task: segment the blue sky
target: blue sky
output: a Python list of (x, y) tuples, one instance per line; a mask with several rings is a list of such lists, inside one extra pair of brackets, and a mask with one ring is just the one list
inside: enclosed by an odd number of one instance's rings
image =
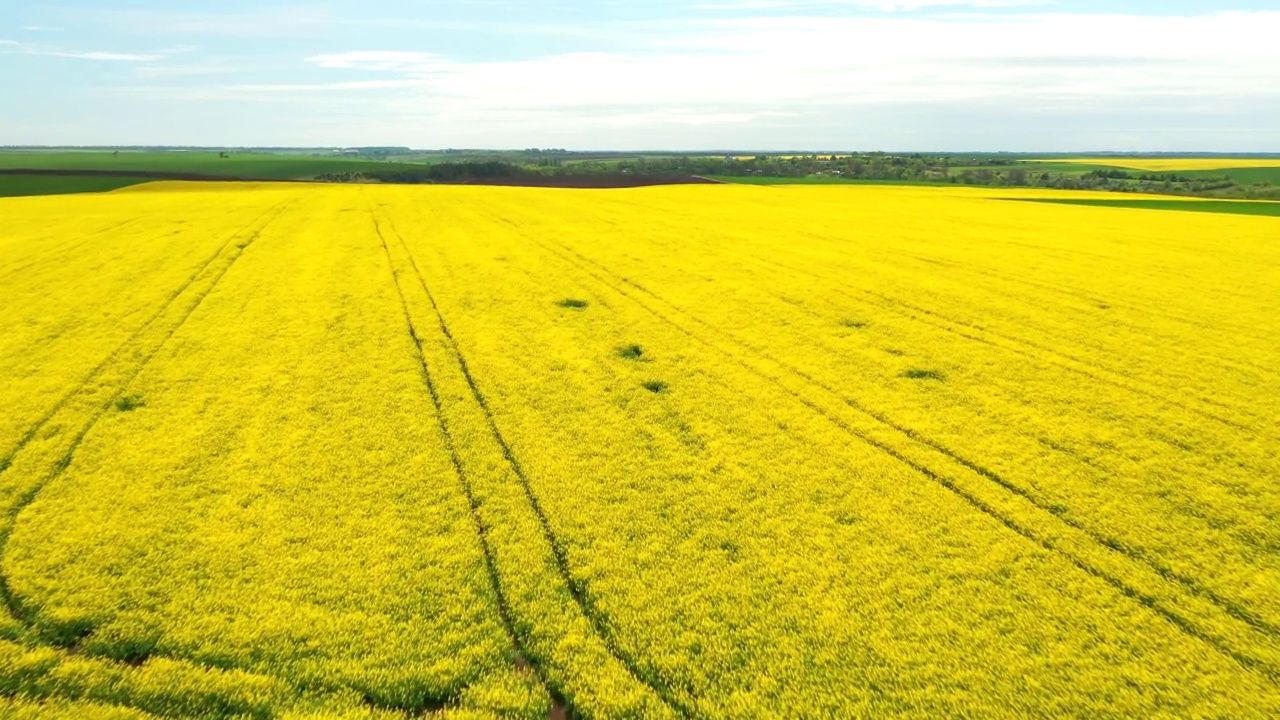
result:
[(1079, 2), (1068, 0), (654, 0), (647, 2), (548, 0), (244, 2), (0, 0), (0, 144), (391, 145), (450, 147), (613, 149), (764, 149), (1280, 151), (1280, 1)]

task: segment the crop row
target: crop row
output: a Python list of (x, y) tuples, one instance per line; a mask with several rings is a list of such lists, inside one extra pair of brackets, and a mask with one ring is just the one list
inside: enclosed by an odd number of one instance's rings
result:
[[(738, 328), (774, 322), (760, 313), (733, 324), (716, 322), (714, 291), (693, 303), (644, 297), (645, 282), (660, 283), (698, 262), (696, 241), (682, 245), (691, 257), (675, 258), (633, 231), (640, 224), (621, 213), (612, 221), (523, 205), (521, 194), (472, 200), (461, 190), (445, 209), (403, 205), (403, 226), (431, 227), (416, 246), (454, 331), (532, 483), (547, 498), (546, 513), (567, 547), (569, 562), (625, 651), (640, 658), (642, 669), (707, 716), (803, 706), (806, 713), (850, 712), (872, 700), (855, 689), (824, 696), (821, 687), (866, 688), (865, 674), (879, 665), (894, 679), (874, 682), (898, 713), (944, 707), (949, 673), (991, 698), (1018, 696), (1009, 686), (1033, 677), (1065, 698), (1086, 676), (1117, 707), (1124, 692), (1105, 688), (1124, 681), (1114, 667), (1127, 664), (1142, 688), (1161, 672), (1196, 678), (1223, 672), (1250, 687), (1234, 700), (1160, 684), (1162, 697), (1130, 706), (1239, 708), (1243, 698), (1270, 698), (1271, 641), (1255, 627), (1036, 507), (935, 448), (844, 402), (851, 371), (911, 393), (910, 380), (848, 365), (839, 385), (797, 367), (794, 355), (761, 356), (758, 344), (733, 341)], [(908, 556), (916, 578), (949, 578), (977, 558), (1001, 560), (976, 578), (972, 591), (991, 581), (991, 617), (981, 615), (987, 599), (953, 595), (950, 614), (905, 603), (887, 616), (895, 628), (921, 621), (927, 629), (912, 641), (880, 646), (887, 661), (839, 656), (866, 651), (865, 637), (845, 634), (881, 597), (867, 597), (872, 587), (903, 603), (882, 581), (852, 589), (828, 571), (887, 570)], [(929, 557), (929, 551), (842, 553), (874, 537), (907, 537), (935, 551), (936, 532), (950, 536), (954, 557)], [(1020, 607), (1015, 625), (988, 639), (989, 621), (1010, 605), (1008, 576), (1027, 584), (1013, 594), (1021, 604), (1038, 595), (1031, 625)], [(1075, 663), (1051, 664), (1057, 680), (1049, 683), (1030, 648), (1074, 644)], [(830, 607), (846, 626), (815, 629), (803, 607)], [(580, 257), (588, 253), (626, 259), (630, 268), (610, 274)], [(1102, 636), (1142, 638), (1122, 664)], [(723, 291), (751, 287), (752, 277), (732, 277), (721, 265)], [(1172, 656), (1195, 657), (1217, 668), (1165, 667)], [(892, 528), (869, 524), (861, 517), (877, 504)], [(1017, 673), (994, 659), (1002, 652), (1030, 663)], [(832, 495), (858, 498), (858, 512), (833, 504)], [(829, 665), (814, 666), (826, 641), (834, 642)], [(1021, 701), (1043, 709), (1046, 698), (1022, 691)], [(760, 677), (776, 679), (770, 688), (735, 684)], [(939, 642), (938, 627), (952, 627), (953, 640)], [(922, 667), (898, 665), (911, 657), (929, 659)], [(985, 661), (973, 657), (977, 646), (994, 651)], [(639, 356), (618, 352), (633, 345), (645, 349)], [(1094, 676), (1101, 667), (1112, 668), (1109, 680)], [(899, 498), (902, 492), (919, 493), (914, 503)], [(869, 492), (867, 475), (881, 488)]]

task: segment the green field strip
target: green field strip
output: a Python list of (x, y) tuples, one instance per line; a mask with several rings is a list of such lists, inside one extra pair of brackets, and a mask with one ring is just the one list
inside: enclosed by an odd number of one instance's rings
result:
[(100, 176), (48, 176), (6, 175), (0, 174), (0, 197), (21, 197), (106, 192), (144, 183), (151, 180), (137, 178)]
[(303, 179), (326, 173), (351, 173), (395, 167), (396, 163), (337, 157), (258, 153), (230, 153), (230, 157), (220, 157), (219, 152), (132, 152), (60, 152), (10, 151), (0, 153), (0, 169), (119, 172), (190, 173), (235, 177), (244, 176), (278, 180)]
[(1280, 202), (1258, 201), (1202, 200), (1106, 199), (1043, 198), (1000, 198), (1004, 200), (1094, 207), (1231, 214), (1280, 217)]

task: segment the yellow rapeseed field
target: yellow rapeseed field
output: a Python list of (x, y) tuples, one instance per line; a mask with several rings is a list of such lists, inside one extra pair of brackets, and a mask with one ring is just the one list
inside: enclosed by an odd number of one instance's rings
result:
[(690, 186), (608, 191), (457, 187), (159, 184), (109, 194), (0, 200), (0, 715), (19, 718), (540, 718), (564, 708), (581, 718), (1276, 717), (1280, 711), (1280, 218), (1016, 202), (1063, 195), (1049, 191), (859, 186)]
[(1197, 158), (1118, 158), (1087, 158), (1032, 160), (1036, 162), (1070, 163), (1100, 165), (1155, 172), (1170, 172), (1254, 168), (1280, 168), (1280, 158), (1231, 158), (1227, 157)]

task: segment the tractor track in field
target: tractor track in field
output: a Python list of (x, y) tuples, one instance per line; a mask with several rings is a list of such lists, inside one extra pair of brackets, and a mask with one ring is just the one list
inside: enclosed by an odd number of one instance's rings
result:
[[(898, 255), (920, 262), (941, 264), (964, 273), (969, 273), (1043, 290), (1076, 300), (1080, 300), (1095, 306), (1106, 301), (1085, 291), (1003, 274), (997, 271), (965, 265), (957, 261), (928, 258), (905, 251), (896, 251)], [(1223, 330), (1223, 326), (1199, 322), (1178, 314), (1165, 312), (1137, 305), (1111, 306), (1175, 322), (1200, 330), (1219, 332)], [(1268, 342), (1269, 339), (1252, 335), (1253, 327), (1244, 328), (1236, 326), (1228, 328), (1232, 334), (1259, 342)], [(1240, 360), (1234, 360), (1242, 365), (1260, 371), (1274, 374), (1277, 369)], [(1008, 297), (1004, 292), (996, 293)]]
[[(67, 395), (58, 404), (28, 435), (25, 444), (73, 397), (96, 376), (100, 374), (171, 307), (225, 251), (235, 246), (234, 254), (225, 265), (216, 272), (207, 288), (192, 298), (193, 302), (178, 318), (176, 322), (130, 372), (110, 397), (81, 429), (47, 475), (20, 497), (4, 516), (5, 524), (0, 527), (0, 599), (11, 616), (29, 631), (36, 624), (36, 613), (25, 609), (13, 591), (2, 565), (17, 519), (45, 488), (69, 467), (79, 446), (101, 419), (107, 415), (115, 401), (124, 396), (129, 387), (218, 286), (239, 259), (274, 221), (288, 209), (287, 203), (281, 202), (235, 232), (204, 265), (174, 292), (162, 308)], [(269, 672), (252, 671), (177, 654), (155, 652), (141, 658), (120, 659), (107, 656), (93, 656), (95, 660), (117, 663), (130, 664), (153, 657), (162, 657), (210, 670), (221, 671), (233, 669), (252, 675), (277, 680), (300, 692), (318, 691), (328, 693), (346, 690), (358, 692), (354, 687), (342, 684), (299, 683), (289, 677)], [(370, 707), (397, 711), (403, 708), (386, 707), (368, 698)], [(49, 647), (67, 649), (64, 645), (48, 642), (41, 642)], [(440, 700), (441, 707), (452, 701), (451, 697)], [(133, 703), (122, 706), (144, 709)], [(10, 459), (21, 450), (21, 445), (11, 454)]]
[[(871, 290), (862, 290), (866, 294), (878, 299), (880, 303), (868, 306), (890, 311), (909, 320), (915, 321), (971, 341), (1080, 374), (1096, 382), (1113, 386), (1215, 421), (1237, 430), (1258, 433), (1256, 429), (1181, 402), (1098, 374), (1109, 373), (1135, 381), (1139, 380), (1131, 376), (1018, 337), (1004, 334), (899, 300), (891, 296)], [(755, 257), (757, 264), (769, 266), (787, 273), (801, 274), (821, 280), (835, 280), (812, 272)], [(831, 287), (832, 292), (856, 303), (865, 304), (866, 300), (838, 287)], [(1224, 403), (1204, 398), (1195, 399), (1229, 410), (1234, 409)], [(974, 333), (982, 333), (1021, 347), (1011, 346)], [(800, 306), (811, 317), (822, 319), (819, 313)], [(1174, 447), (1179, 447), (1165, 438), (1157, 438)], [(1071, 362), (1077, 363), (1085, 368), (1073, 366)], [(957, 329), (953, 324), (969, 330)]]
[[(66, 404), (105, 371), (176, 303), (227, 250), (236, 245), (234, 254), (212, 279), (208, 287), (194, 297), (191, 306), (182, 313), (174, 325), (128, 374), (76, 435), (48, 473), (34, 486), (18, 497), (17, 501), (2, 516), (4, 524), (0, 526), (0, 601), (8, 614), (29, 632), (35, 626), (38, 611), (28, 611), (13, 591), (3, 567), (9, 541), (21, 513), (36, 500), (40, 493), (70, 466), (76, 450), (101, 419), (107, 415), (114, 402), (123, 396), (130, 386), (216, 288), (242, 255), (276, 219), (288, 209), (287, 201), (274, 206), (234, 232), (205, 263), (168, 297), (160, 309), (91, 371), (27, 432), (15, 448), (0, 461), (0, 474), (8, 470), (12, 462)], [(172, 653), (153, 652), (138, 658), (117, 658), (105, 655), (90, 656), (93, 660), (116, 665), (138, 665), (153, 657), (173, 660), (211, 671), (235, 670), (254, 676), (276, 680), (301, 693), (329, 693), (360, 690), (344, 684), (301, 683), (280, 674), (256, 671)], [(29, 640), (36, 645), (61, 650), (73, 650), (85, 636), (94, 632), (90, 629), (69, 645), (50, 641), (33, 636)], [(126, 698), (112, 705), (149, 712), (144, 702)], [(432, 703), (420, 711), (429, 712), (446, 707), (457, 698), (451, 696)], [(366, 696), (366, 704), (375, 709), (405, 710), (397, 707), (388, 707)], [(211, 717), (240, 717), (243, 713), (228, 711)], [(54, 693), (49, 698), (61, 697)]]
[[(863, 290), (864, 294), (879, 300), (879, 306), (912, 320), (917, 320), (969, 340), (1045, 362), (1088, 378), (1200, 416), (1238, 430), (1253, 432), (1257, 430), (1231, 419), (1173, 398), (1133, 385), (1138, 379), (1127, 373), (1024, 339), (951, 317), (901, 300), (873, 290)], [(789, 274), (799, 274), (836, 284), (832, 289), (838, 294), (856, 302), (861, 302), (860, 298), (840, 288), (837, 280), (824, 275), (767, 259), (752, 257), (750, 261)], [(1014, 347), (948, 327), (948, 323), (1030, 349)], [(1225, 410), (1234, 410), (1229, 405), (1210, 398), (1194, 398), (1199, 401)], [(1100, 374), (1106, 373), (1125, 379), (1120, 380)], [(921, 318), (911, 313), (919, 313), (928, 317)]]
[[(728, 333), (689, 314), (631, 280), (565, 246), (531, 238), (536, 243), (587, 274), (701, 345), (733, 358), (740, 366), (783, 391), (826, 419), (847, 434), (886, 454), (954, 494), (972, 507), (989, 516), (1025, 539), (1062, 558), (1078, 569), (1108, 584), (1123, 595), (1147, 608), (1186, 635), (1200, 641), (1249, 670), (1259, 672), (1273, 680), (1280, 679), (1280, 667), (1240, 651), (1218, 636), (1207, 632), (1156, 597), (1144, 592), (1125, 580), (1068, 551), (961, 486), (953, 479), (904, 454), (901, 450), (854, 427), (817, 402), (798, 394), (778, 379), (696, 333), (637, 297), (636, 292), (647, 295), (688, 319), (728, 338), (736, 348), (747, 347), (760, 358), (779, 367), (805, 383), (826, 393), (858, 412), (969, 469), (985, 480), (1046, 513), (1024, 494), (1013, 491), (992, 472), (974, 469), (981, 467), (923, 439), (919, 434), (882, 418), (879, 413), (862, 407), (804, 373), (759, 351)], [(1190, 593), (1201, 597), (1230, 617), (1267, 636), (1275, 636), (1275, 626), (1204, 588), (1185, 587)], [(1176, 587), (1183, 587), (1177, 575), (1165, 575), (1142, 559), (1130, 556), (1121, 549), (1104, 544), (1101, 550), (1119, 555), (1124, 560), (1142, 565)], [(1061, 521), (1057, 514), (1049, 513), (1051, 518)]]
[(33, 266), (47, 259), (50, 254), (60, 253), (92, 238), (115, 231), (127, 226), (141, 222), (142, 218), (126, 220), (88, 234), (75, 236), (64, 241), (51, 248), (46, 248), (36, 257), (20, 266), (5, 268), (0, 276), (0, 282), (6, 281)]
[[(1230, 615), (1262, 632), (1280, 638), (1280, 626), (1255, 613), (1236, 601), (1221, 595), (1192, 576), (1180, 572), (1152, 557), (1143, 549), (1099, 531), (1068, 515), (1069, 508), (1060, 507), (1040, 497), (1038, 493), (1023, 486), (909, 427), (901, 425), (844, 397), (838, 390), (800, 372), (801, 377), (818, 385), (856, 409), (869, 414), (915, 441), (925, 444), (956, 462), (1024, 500), (1038, 509), (1055, 517), (1064, 524), (1086, 535), (1095, 542), (1146, 566), (1166, 580), (1180, 584), (1189, 591), (1217, 605)], [(1032, 354), (1001, 346), (984, 339), (936, 325), (935, 326), (974, 341), (985, 343), (1034, 359), (1040, 359)], [(1064, 452), (1055, 448), (1049, 448), (1056, 452)]]
[[(856, 401), (846, 398), (836, 389), (797, 370), (799, 376), (821, 387), (859, 411), (869, 414), (915, 441), (925, 444), (963, 466), (1023, 499), (1040, 510), (1054, 516), (1064, 524), (1088, 536), (1095, 542), (1145, 565), (1166, 580), (1180, 584), (1189, 591), (1204, 598), (1217, 605), (1230, 615), (1262, 632), (1280, 638), (1280, 626), (1253, 612), (1237, 601), (1219, 594), (1192, 576), (1180, 572), (1151, 557), (1145, 550), (1094, 529), (1068, 514), (1069, 508), (1056, 506), (1040, 497), (1038, 493), (1021, 485), (951, 449), (947, 446), (860, 405)], [(968, 339), (1011, 351), (1033, 359), (1041, 359), (1032, 354), (999, 345), (988, 340), (935, 324), (934, 326)], [(1051, 447), (1056, 452), (1066, 452)]]
[[(1178, 571), (1151, 557), (1145, 550), (1092, 528), (1039, 497), (1037, 493), (966, 457), (944, 445), (842, 395), (839, 391), (795, 368), (787, 368), (808, 381), (816, 384), (858, 410), (869, 414), (914, 440), (926, 444), (964, 466), (1057, 518), (1066, 525), (1087, 535), (1094, 541), (1145, 565), (1165, 579), (1180, 584), (1189, 591), (1219, 606), (1224, 612), (1264, 633), (1280, 638), (1280, 624), (1270, 621), (1249, 609), (1238, 601), (1224, 596), (1206, 586), (1194, 577)], [(1028, 350), (1004, 345), (983, 337), (949, 327), (948, 322), (1015, 343), (1019, 343), (1043, 352), (1087, 365), (1084, 361), (1057, 352), (1032, 342), (994, 332), (872, 291), (863, 291), (889, 304), (906, 308), (909, 312), (888, 308), (909, 319), (919, 321), (966, 339), (1035, 360), (1046, 361), (1094, 380), (1145, 395), (1157, 401), (1195, 412), (1195, 409), (1172, 400), (1151, 394), (1053, 359), (1041, 357)], [(813, 272), (756, 258), (758, 262), (775, 266), (785, 272), (802, 274), (828, 281), (832, 279)], [(1200, 415), (1248, 432), (1255, 430), (1200, 410)], [(855, 302), (861, 302), (858, 297), (837, 287), (835, 292)], [(910, 312), (918, 312), (928, 317), (922, 319)], [(770, 361), (783, 365), (780, 361), (766, 355)], [(1102, 372), (1113, 372), (1104, 367), (1097, 366)]]
[[(190, 276), (175, 290), (171, 293), (158, 310), (56, 402), (49, 411), (32, 425), (13, 448), (0, 459), (0, 474), (4, 473), (24, 447), (31, 442), (44, 426), (74, 397), (79, 394), (97, 377), (103, 372), (157, 321), (216, 260), (234, 244), (241, 234), (253, 227), (274, 210), (282, 206), (278, 205), (256, 217), (253, 221), (238, 229)], [(274, 220), (274, 215), (267, 224)]]
[(650, 690), (670, 709), (677, 715), (688, 718), (700, 717), (696, 711), (671, 693), (661, 681), (643, 670), (637, 661), (617, 645), (607, 619), (596, 606), (585, 584), (576, 578), (571, 572), (564, 542), (555, 532), (541, 501), (520, 461), (498, 426), (488, 401), (476, 380), (456, 339), (449, 327), (405, 239), (388, 219), (392, 233), (398, 238), (421, 288), (431, 305), (442, 333), (477, 405), (485, 419), (493, 439), (519, 483), (526, 500), (537, 519), (542, 533), (551, 550), (560, 579), (606, 649), (631, 675), (636, 681)]
[[(906, 310), (898, 313), (914, 320), (921, 320), (911, 312), (927, 316), (931, 325), (973, 341), (979, 342), (1027, 357), (1043, 360), (1069, 371), (1083, 375), (1093, 381), (1110, 385), (1212, 420), (1237, 430), (1257, 431), (1236, 421), (1207, 410), (1190, 405), (1181, 400), (1159, 394), (1131, 384), (1140, 381), (1131, 375), (1047, 346), (958, 319), (915, 305), (876, 291), (863, 290), (869, 295), (890, 306), (898, 306)], [(1011, 347), (983, 338), (952, 329), (946, 324), (954, 324), (972, 331), (992, 336), (1013, 344), (1024, 346), (1030, 350)], [(1197, 397), (1194, 400), (1225, 410), (1235, 410), (1230, 405), (1211, 398)], [(1073, 367), (1071, 362), (1094, 370), (1119, 376), (1130, 382), (1113, 379), (1080, 367)], [(1035, 352), (1041, 353), (1044, 357), (1038, 357)]]
[(517, 631), (510, 605), (502, 586), (493, 549), (489, 540), (489, 530), (479, 513), (480, 503), (457, 450), (457, 446), (443, 410), (443, 404), (429, 365), (422, 348), (423, 340), (414, 323), (395, 263), (376, 214), (370, 205), (370, 216), (387, 260), (392, 277), (419, 368), (422, 381), (433, 406), (439, 427), (453, 467), (466, 500), (485, 563), (487, 577), (503, 627), (512, 646), (520, 658), (527, 660), (544, 688), (557, 704), (564, 708), (566, 700), (548, 683), (544, 671), (533, 655), (529, 653)]
[[(19, 497), (17, 501), (4, 513), (4, 525), (0, 527), (0, 599), (7, 613), (29, 631), (35, 626), (38, 611), (25, 608), (14, 592), (3, 566), (9, 542), (20, 514), (34, 502), (43, 490), (69, 467), (80, 444), (180, 329), (217, 287), (243, 254), (287, 208), (286, 203), (280, 203), (236, 231), (205, 264), (172, 294), (161, 309), (88, 375), (41, 420), (7, 458), (0, 472), (8, 469), (9, 463), (38, 432), (72, 398), (115, 361), (132, 342), (136, 340), (173, 306), (176, 302), (225, 251), (235, 246), (235, 250), (224, 267), (217, 270), (208, 287), (195, 295), (189, 307), (181, 313), (176, 322), (142, 358), (80, 430), (47, 474)], [(150, 657), (162, 657), (210, 670), (223, 671), (231, 668), (180, 655), (156, 652), (143, 657), (122, 659), (95, 655), (93, 659), (111, 663), (132, 664), (144, 662)], [(240, 670), (253, 675), (276, 679), (297, 690), (303, 691), (314, 688), (301, 685), (284, 676)], [(58, 649), (70, 649), (64, 645), (37, 639), (36, 644)], [(134, 704), (124, 706), (144, 709)], [(320, 687), (322, 691), (335, 689)]]
[[(944, 326), (938, 323), (951, 323), (998, 338), (1006, 342), (1023, 346), (1044, 354), (1042, 360), (1095, 381), (1113, 386), (1215, 421), (1236, 430), (1255, 431), (1233, 419), (1135, 385), (1140, 380), (1121, 370), (1115, 370), (1099, 363), (1028, 340), (950, 317), (871, 290), (863, 290), (865, 294), (880, 301), (880, 306), (912, 319), (921, 319), (911, 315), (909, 311), (925, 314), (938, 321), (931, 324), (965, 338), (1032, 357), (1027, 350), (1009, 347), (984, 338), (978, 338)], [(863, 300), (841, 289), (839, 280), (816, 272), (755, 255), (749, 252), (735, 254), (735, 258), (790, 275), (799, 274), (833, 283), (833, 289), (839, 294), (856, 302)], [(1250, 363), (1217, 358), (1218, 361), (1229, 367), (1239, 364), (1271, 374), (1275, 373), (1275, 369), (1256, 366)], [(1057, 292), (1068, 292), (1041, 284), (987, 272), (985, 274)], [(1231, 406), (1212, 398), (1196, 397), (1198, 401), (1225, 410), (1235, 410)], [(909, 253), (897, 252), (902, 256), (921, 261), (930, 260)], [(809, 233), (802, 233), (820, 239), (824, 236)], [(1097, 302), (1096, 298), (1081, 296), (1093, 303)], [(1099, 373), (1106, 373), (1123, 379), (1104, 376)]]
[[(1092, 528), (1041, 498), (1034, 492), (933, 439), (895, 421), (882, 413), (845, 396), (835, 388), (786, 362), (781, 361), (733, 335), (702, 321), (643, 287), (574, 252), (576, 256), (647, 294), (681, 314), (729, 338), (736, 344), (745, 347), (840, 400), (854, 409), (871, 417), (913, 440), (929, 447), (1076, 530), (1088, 536), (1092, 541), (1147, 567), (1165, 580), (1179, 584), (1190, 592), (1218, 606), (1223, 612), (1265, 634), (1280, 638), (1280, 625), (1268, 620), (1236, 600), (1222, 595), (1191, 576), (1178, 571), (1155, 559), (1142, 549)], [(969, 340), (1038, 360), (1046, 360), (1029, 351), (999, 344), (991, 340), (945, 326), (944, 322), (952, 322), (1051, 354), (1056, 353), (1034, 343), (988, 331), (894, 299), (883, 294), (865, 291), (884, 300), (939, 320), (923, 319), (894, 308), (900, 314), (913, 320), (922, 320), (926, 323)], [(1081, 374), (1092, 379), (1146, 395), (1159, 402), (1169, 403), (1183, 409), (1196, 410), (1175, 401), (1129, 387), (1124, 384), (1049, 358), (1048, 362)], [(820, 274), (747, 255), (749, 260), (790, 273), (804, 274), (817, 279), (832, 280)], [(1200, 410), (1204, 416), (1247, 431), (1246, 427)], [(838, 293), (856, 302), (862, 301), (857, 297), (836, 287)], [(1088, 363), (1065, 356), (1083, 364)]]
[[(282, 204), (271, 210), (278, 210), (243, 243), (238, 246), (226, 266), (216, 272), (208, 288), (196, 295), (190, 305), (134, 368), (128, 371), (124, 379), (109, 397), (82, 427), (48, 473), (19, 496), (17, 502), (6, 510), (4, 526), (0, 526), (0, 598), (11, 615), (28, 627), (34, 624), (34, 617), (23, 608), (13, 592), (3, 565), (10, 537), (22, 512), (31, 505), (43, 490), (69, 467), (80, 444), (160, 351), (213, 291), (244, 252), (285, 209)], [(76, 394), (115, 360), (121, 352), (142, 335), (154, 322), (160, 318), (212, 263), (237, 241), (241, 234), (272, 213), (270, 209), (249, 225), (242, 228), (220, 247), (219, 251), (179, 288), (156, 314), (105, 360), (74, 390), (66, 395), (49, 414), (30, 430), (16, 449), (5, 458), (2, 467), (5, 471), (11, 466), (12, 460), (69, 399)]]

